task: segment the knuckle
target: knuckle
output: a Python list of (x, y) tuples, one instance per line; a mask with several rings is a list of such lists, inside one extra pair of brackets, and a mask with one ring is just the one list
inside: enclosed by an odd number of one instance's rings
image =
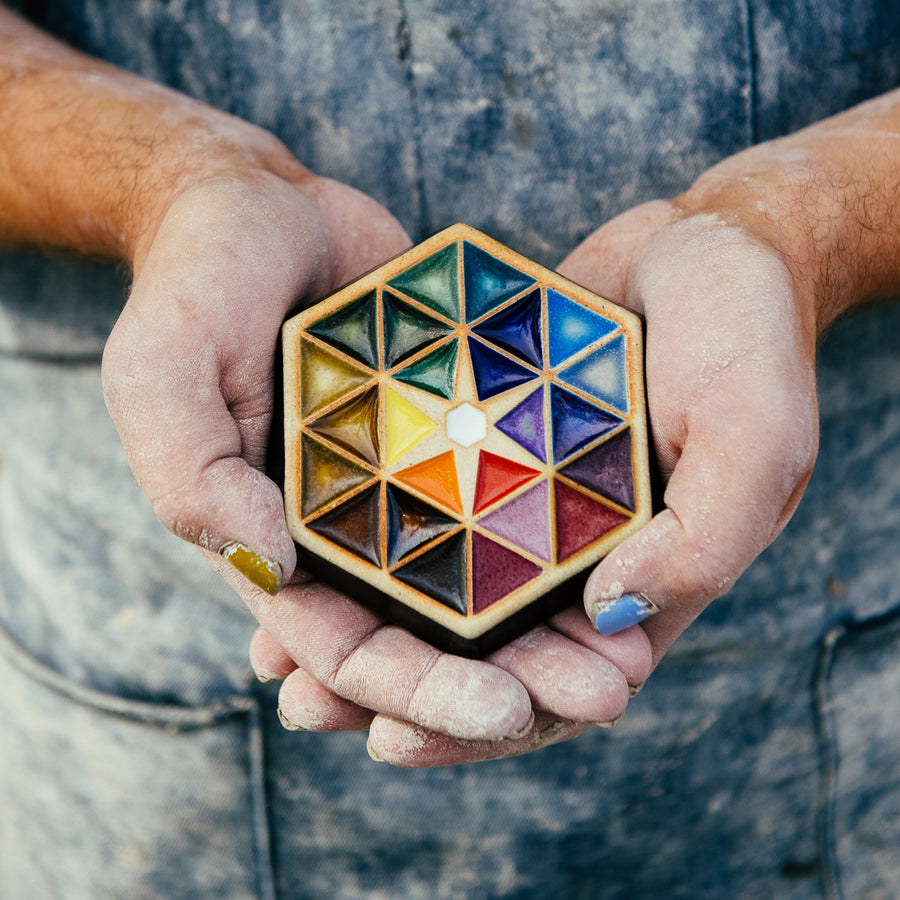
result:
[(209, 533), (196, 514), (192, 513), (185, 489), (180, 487), (160, 493), (148, 493), (151, 504), (158, 519), (164, 527), (181, 539), (211, 550)]

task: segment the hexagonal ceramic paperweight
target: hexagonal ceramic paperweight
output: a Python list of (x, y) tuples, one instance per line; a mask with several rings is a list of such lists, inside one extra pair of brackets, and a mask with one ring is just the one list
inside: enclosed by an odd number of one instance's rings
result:
[(465, 225), (445, 230), (288, 321), (283, 331), (286, 516), (303, 566), (445, 650), (471, 656), (484, 655), (562, 607), (579, 600), (589, 568), (651, 517), (641, 323), (637, 316), (597, 296)]

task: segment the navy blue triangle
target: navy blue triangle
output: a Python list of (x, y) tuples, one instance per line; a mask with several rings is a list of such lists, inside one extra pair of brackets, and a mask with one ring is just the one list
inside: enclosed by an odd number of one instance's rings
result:
[(526, 362), (539, 368), (543, 368), (543, 357), (541, 349), (541, 289), (536, 290), (485, 320), (473, 329), (476, 334), (517, 356)]
[(527, 369), (500, 353), (470, 336), (469, 347), (478, 398), (484, 400), (539, 377), (537, 374)]

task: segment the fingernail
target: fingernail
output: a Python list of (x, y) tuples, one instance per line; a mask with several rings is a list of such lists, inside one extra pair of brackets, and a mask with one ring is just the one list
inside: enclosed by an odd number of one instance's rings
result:
[(221, 549), (220, 554), (254, 585), (271, 595), (275, 595), (281, 587), (282, 577), (281, 567), (277, 563), (258, 554), (239, 542), (230, 542)]
[(622, 712), (618, 717), (610, 721), (593, 723), (595, 727), (609, 729), (614, 728), (622, 722), (625, 717), (626, 713)]
[(640, 683), (629, 687), (629, 694), (630, 698), (636, 697), (640, 692), (644, 686), (645, 682)]
[(300, 731), (305, 730), (299, 725), (293, 722), (285, 715), (280, 707), (277, 710), (277, 714), (280, 722), (285, 729), (289, 731)]
[(273, 681), (280, 680), (280, 676), (260, 669), (254, 669), (255, 678), (262, 684), (267, 684)]
[(595, 627), (600, 634), (607, 636), (615, 634), (637, 623), (659, 611), (658, 607), (648, 598), (641, 593), (625, 594), (618, 598), (601, 601), (594, 608), (593, 615)]
[(369, 738), (366, 743), (366, 747), (368, 754), (373, 761), (380, 763), (386, 763), (386, 761), (377, 754), (373, 748), (371, 743), (371, 739)]
[(533, 710), (532, 711), (528, 721), (525, 726), (524, 726), (515, 732), (508, 735), (503, 738), (505, 740), (518, 740), (528, 735), (533, 728), (535, 721), (535, 714)]
[(531, 749), (537, 749), (541, 747), (545, 744), (553, 740), (560, 731), (565, 727), (566, 723), (562, 720), (558, 720), (553, 722), (538, 733)]

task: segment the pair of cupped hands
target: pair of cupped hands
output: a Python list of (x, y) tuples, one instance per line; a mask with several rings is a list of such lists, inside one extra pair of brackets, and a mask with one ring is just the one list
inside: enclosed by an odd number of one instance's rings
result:
[[(107, 403), (137, 478), (166, 527), (202, 548), (260, 623), (250, 648), (252, 666), (262, 680), (280, 679), (279, 711), (285, 727), (320, 731), (369, 729), (368, 750), (374, 758), (405, 766), (429, 766), (516, 755), (576, 736), (593, 725), (613, 725), (676, 638), (714, 598), (721, 596), (786, 524), (809, 478), (818, 444), (814, 369), (816, 314), (810, 290), (779, 244), (763, 201), (778, 190), (763, 177), (755, 187), (733, 174), (747, 169), (738, 156), (715, 168), (683, 197), (640, 205), (599, 228), (558, 265), (559, 273), (645, 316), (647, 390), (654, 445), (665, 483), (664, 507), (649, 524), (608, 555), (591, 574), (583, 597), (573, 596), (571, 607), (481, 661), (444, 654), (297, 569), (295, 550), (285, 524), (282, 494), (263, 469), (273, 407), (273, 359), (282, 321), (290, 315), (411, 245), (403, 227), (379, 203), (349, 187), (311, 174), (297, 164), (238, 166), (190, 181), (158, 215), (134, 250), (132, 293), (106, 347), (103, 374)], [(603, 637), (591, 624), (595, 605), (626, 593), (643, 593), (660, 611), (618, 634)], [(279, 581), (274, 595), (256, 587), (225, 558), (237, 543)]]

